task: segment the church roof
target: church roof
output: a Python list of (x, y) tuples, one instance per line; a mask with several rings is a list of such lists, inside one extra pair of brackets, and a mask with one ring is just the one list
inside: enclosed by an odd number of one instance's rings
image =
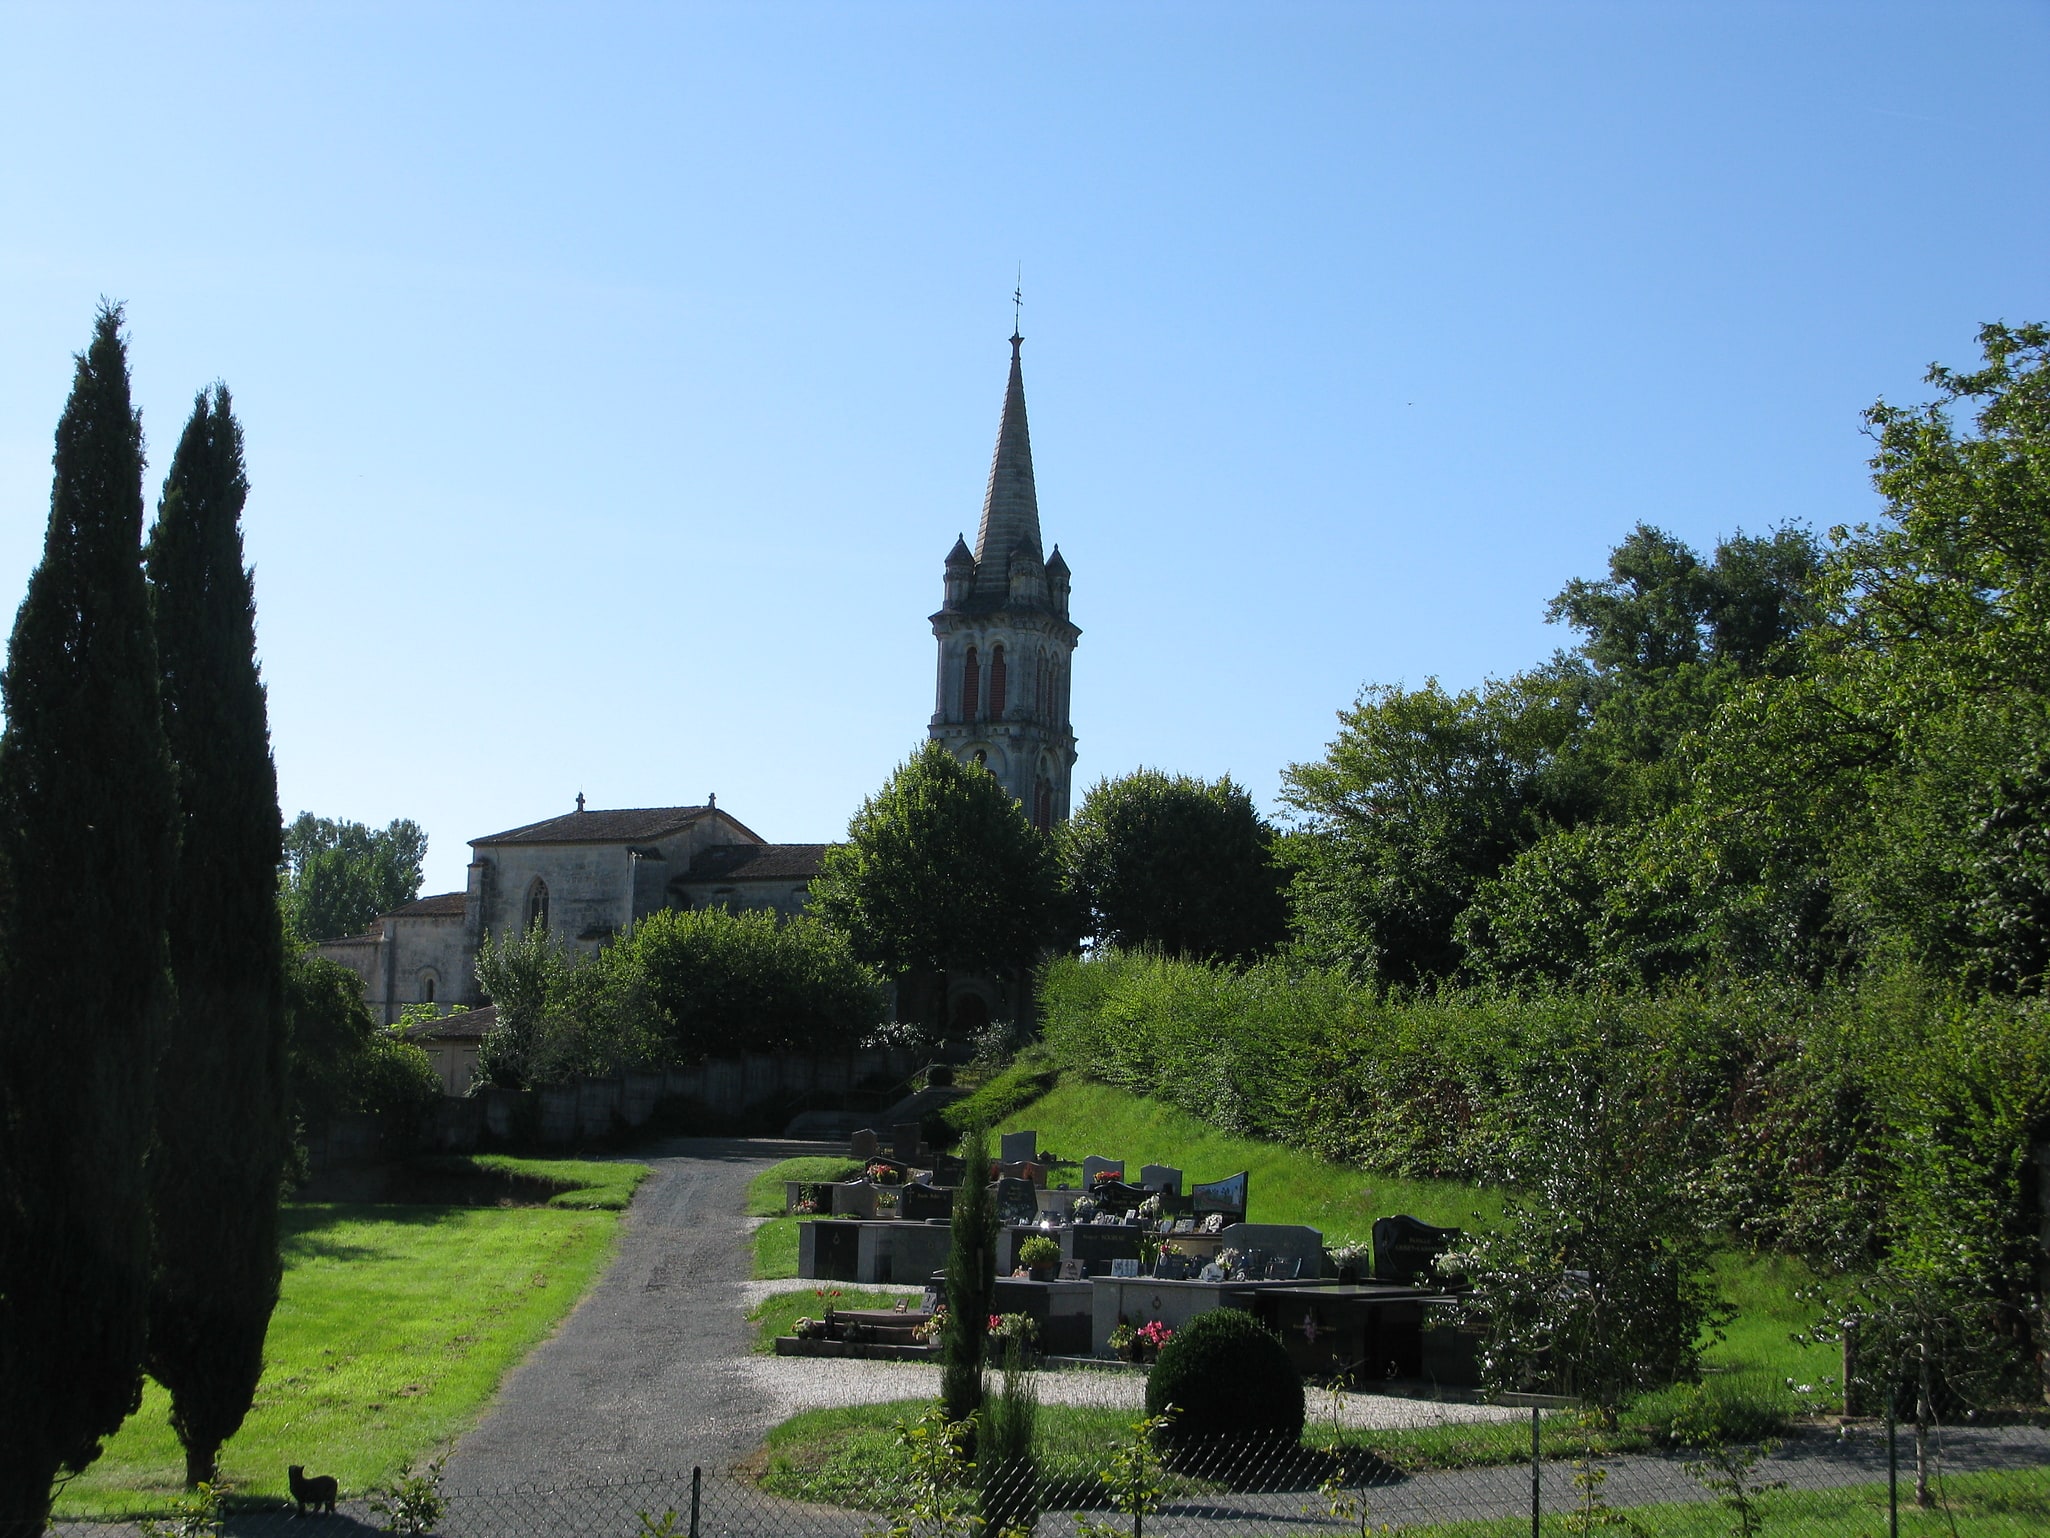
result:
[(763, 845), (714, 845), (698, 851), (684, 879), (689, 882), (716, 880), (790, 879), (809, 879), (818, 875), (823, 854), (833, 846), (824, 844), (767, 844)]
[(976, 596), (1001, 599), (1008, 592), (1008, 558), (1023, 545), (1039, 559), (1041, 539), (1020, 356), (1022, 337), (1013, 332), (1011, 362), (1002, 417), (974, 554), (978, 564)]
[(680, 829), (708, 815), (712, 809), (705, 806), (578, 811), (471, 840), (470, 844), (621, 842), (657, 838)]
[(466, 893), (461, 890), (447, 893), (418, 898), (397, 908), (384, 917), (462, 917), (465, 911)]
[(412, 1026), (405, 1031), (405, 1040), (416, 1042), (427, 1040), (470, 1041), (481, 1040), (498, 1022), (498, 1009), (496, 1005), (488, 1005), (480, 1008), (466, 1009)]

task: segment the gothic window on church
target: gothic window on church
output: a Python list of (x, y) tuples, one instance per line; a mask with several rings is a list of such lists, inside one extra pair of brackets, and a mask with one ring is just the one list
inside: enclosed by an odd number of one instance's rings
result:
[(971, 721), (977, 718), (979, 705), (980, 675), (978, 652), (976, 647), (970, 646), (966, 653), (962, 686), (962, 719)]
[(549, 893), (545, 882), (537, 878), (529, 890), (526, 908), (525, 927), (530, 930), (537, 924), (546, 929), (549, 919)]
[(1000, 645), (992, 650), (989, 668), (989, 713), (992, 720), (1001, 720), (1004, 716), (1006, 700), (1006, 663), (1005, 648)]

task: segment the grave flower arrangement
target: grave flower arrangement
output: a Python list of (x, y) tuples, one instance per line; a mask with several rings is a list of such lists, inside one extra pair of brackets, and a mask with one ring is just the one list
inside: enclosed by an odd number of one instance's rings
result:
[(988, 1336), (993, 1341), (1001, 1343), (1016, 1339), (1024, 1350), (1030, 1351), (1037, 1345), (1037, 1323), (1028, 1315), (1020, 1313), (990, 1314), (988, 1322)]
[(1061, 1258), (1060, 1243), (1047, 1235), (1035, 1234), (1023, 1240), (1018, 1248), (1017, 1257), (1020, 1264), (1030, 1271), (1037, 1273), (1050, 1270), (1058, 1264)]
[(1098, 1185), (1104, 1185), (1118, 1183), (1121, 1178), (1117, 1171), (1106, 1169), (1095, 1172), (1093, 1184)]
[(1334, 1246), (1328, 1252), (1341, 1278), (1349, 1276), (1356, 1280), (1369, 1274), (1371, 1267), (1371, 1246), (1365, 1242), (1353, 1241)]
[(929, 1344), (940, 1337), (945, 1328), (947, 1317), (947, 1309), (943, 1303), (935, 1306), (927, 1319), (914, 1327), (911, 1332), (914, 1340), (922, 1344)]
[(1164, 1210), (1161, 1195), (1156, 1192), (1143, 1199), (1137, 1210), (1139, 1217), (1148, 1224), (1157, 1224), (1161, 1218)]
[(1235, 1247), (1223, 1247), (1216, 1254), (1215, 1261), (1224, 1271), (1229, 1280), (1244, 1280), (1245, 1254)]
[(1154, 1320), (1140, 1325), (1135, 1333), (1144, 1360), (1150, 1361), (1156, 1359), (1160, 1349), (1173, 1338), (1174, 1330), (1162, 1321)]
[(802, 1340), (820, 1340), (826, 1338), (826, 1325), (824, 1319), (817, 1319), (807, 1316), (801, 1316), (794, 1322), (793, 1331), (795, 1338)]
[(1137, 1332), (1127, 1323), (1120, 1321), (1109, 1334), (1107, 1343), (1112, 1352), (1120, 1359), (1128, 1362), (1137, 1360), (1139, 1348)]
[(879, 1186), (894, 1186), (902, 1183), (902, 1173), (891, 1165), (879, 1162), (868, 1166), (863, 1172), (871, 1182)]
[(1079, 1224), (1091, 1223), (1100, 1212), (1100, 1203), (1092, 1196), (1084, 1195), (1074, 1202), (1071, 1210), (1074, 1221)]

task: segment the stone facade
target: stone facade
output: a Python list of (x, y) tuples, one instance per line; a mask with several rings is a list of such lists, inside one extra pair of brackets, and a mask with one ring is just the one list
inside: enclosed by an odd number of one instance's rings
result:
[(1069, 619), (1070, 571), (1058, 548), (1043, 558), (1022, 377), (1021, 337), (1014, 333), (1006, 399), (974, 551), (960, 538), (944, 563), (943, 607), (930, 619), (938, 645), (936, 704), (928, 732), (958, 758), (986, 766), (1043, 830), (1068, 817), (1076, 742), (1070, 722), (1070, 668), (1080, 631)]
[(374, 1016), (389, 1025), (410, 1005), (475, 1006), (484, 1002), (474, 974), (483, 935), (523, 932), (537, 917), (575, 953), (588, 955), (656, 910), (714, 906), (797, 914), (827, 845), (772, 845), (717, 806), (586, 810), (580, 796), (572, 813), (472, 840), (467, 890), (422, 898), (378, 919), (365, 934), (322, 943), (316, 950), (358, 973)]

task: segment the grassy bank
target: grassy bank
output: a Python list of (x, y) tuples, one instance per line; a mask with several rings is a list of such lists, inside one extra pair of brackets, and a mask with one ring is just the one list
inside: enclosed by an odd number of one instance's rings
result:
[[(284, 1286), (266, 1341), (266, 1366), (252, 1411), (222, 1452), (223, 1475), (238, 1494), (282, 1498), (288, 1462), (337, 1476), (345, 1494), (360, 1492), (445, 1444), (471, 1424), (506, 1372), (548, 1335), (602, 1271), (614, 1248), (617, 1212), (600, 1208), (294, 1204), (284, 1209)], [(57, 1512), (74, 1515), (158, 1507), (182, 1486), (183, 1454), (168, 1424), (169, 1395), (150, 1382), (141, 1407), (108, 1443), (102, 1457), (63, 1490)], [(617, 1192), (621, 1181), (638, 1179), (644, 1166), (562, 1163), (607, 1173), (604, 1183), (569, 1189)]]

